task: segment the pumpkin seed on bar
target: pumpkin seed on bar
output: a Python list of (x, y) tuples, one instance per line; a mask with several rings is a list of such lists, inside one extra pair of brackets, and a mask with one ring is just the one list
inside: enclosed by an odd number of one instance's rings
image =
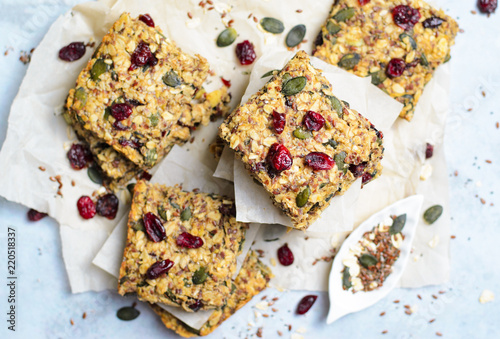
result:
[(404, 43), (405, 44), (407, 44), (408, 43), (404, 40), (407, 39), (410, 45), (414, 51), (417, 47), (417, 44), (413, 37), (410, 35), (406, 33), (401, 33), (399, 36), (400, 41)]
[(235, 29), (233, 28), (227, 28), (219, 34), (216, 43), (218, 47), (226, 47), (230, 45), (235, 41), (237, 37), (237, 33)]
[(336, 34), (337, 33), (341, 30), (341, 27), (335, 23), (333, 21), (329, 20), (326, 26), (326, 28), (329, 34), (332, 35)]
[(285, 82), (283, 86), (281, 91), (283, 95), (287, 96), (291, 96), (296, 94), (303, 90), (307, 83), (307, 78), (303, 76), (299, 76), (301, 77), (296, 77), (289, 80)]
[(193, 283), (197, 285), (205, 282), (208, 276), (208, 274), (205, 267), (200, 267), (199, 269), (194, 272), (192, 279)]
[(82, 87), (80, 87), (76, 89), (75, 93), (75, 97), (78, 101), (82, 102), (81, 103), (83, 107), (86, 103), (87, 101), (87, 94), (84, 88)]
[(140, 314), (140, 313), (136, 308), (132, 306), (127, 306), (129, 307), (124, 307), (120, 308), (117, 312), (117, 317), (121, 320), (126, 321), (130, 321), (136, 319)]
[(186, 221), (190, 219), (192, 215), (190, 207), (187, 207), (181, 212), (180, 217), (182, 221)]
[(422, 53), (420, 59), (420, 64), (423, 66), (428, 66), (429, 64), (427, 59), (424, 53)]
[(296, 198), (296, 203), (297, 207), (302, 207), (306, 205), (311, 194), (311, 190), (309, 186), (307, 186), (304, 190), (299, 193)]
[(303, 128), (299, 127), (300, 128), (295, 129), (293, 133), (294, 137), (295, 137), (302, 140), (307, 139), (312, 137), (313, 135), (311, 131), (305, 130)]
[(166, 73), (163, 77), (163, 81), (167, 86), (174, 87), (180, 86), (182, 84), (182, 80), (174, 70), (170, 70), (170, 71)]
[(450, 62), (451, 56), (449, 52), (446, 56), (444, 62), (443, 60), (443, 64), (448, 62), (449, 60)]
[(334, 156), (334, 161), (337, 166), (338, 170), (343, 172), (345, 175), (348, 169), (348, 165), (344, 164), (346, 163), (344, 162), (347, 155), (346, 152), (342, 151)]
[(160, 115), (158, 112), (157, 114), (153, 114), (149, 116), (150, 123), (153, 127), (157, 126), (159, 122)]
[(104, 59), (97, 59), (92, 67), (90, 71), (91, 78), (95, 81), (99, 80), (100, 75), (101, 75), (109, 70), (110, 66), (106, 63), (105, 63)]
[(389, 230), (390, 234), (395, 234), (400, 233), (403, 229), (405, 225), (407, 216), (406, 214), (401, 214), (403, 215), (400, 215), (393, 220), (393, 223)]
[(145, 164), (153, 166), (156, 161), (158, 157), (157, 153), (156, 148), (152, 148), (154, 149), (149, 150), (145, 157)]
[(432, 224), (439, 219), (442, 214), (444, 208), (440, 205), (435, 205), (433, 206), (432, 206), (426, 210), (423, 216), (424, 220), (428, 225)]
[(158, 205), (157, 211), (158, 209), (158, 213), (163, 220), (168, 221), (168, 218), (167, 213), (164, 207), (163, 206), (163, 205), (159, 206)]
[(278, 70), (271, 70), (267, 72), (261, 76), (261, 79), (267, 77), (272, 76), (275, 71), (280, 71)]
[(347, 290), (352, 287), (352, 282), (351, 284), (350, 278), (349, 267), (345, 267), (344, 270), (342, 279), (343, 287)]
[(385, 70), (380, 70), (377, 72), (371, 73), (371, 83), (374, 85), (378, 85), (382, 83), (387, 79), (387, 74), (386, 76)]
[(88, 176), (92, 182), (101, 185), (103, 184), (103, 179), (101, 174), (99, 170), (96, 165), (93, 165), (89, 167), (87, 171)]
[(288, 34), (287, 33), (286, 41), (286, 45), (291, 48), (296, 46), (300, 44), (303, 40), (306, 33), (306, 26), (302, 24), (299, 24), (292, 28)]
[(281, 34), (284, 30), (284, 24), (280, 20), (270, 17), (266, 17), (262, 19), (261, 18), (260, 24), (264, 30), (270, 33), (277, 34)]
[(145, 232), (145, 227), (143, 222), (141, 218), (140, 220), (139, 220), (133, 224), (132, 228), (137, 231), (140, 231)]
[(342, 57), (339, 62), (338, 65), (342, 68), (349, 70), (353, 69), (359, 62), (361, 58), (359, 54), (355, 53), (350, 53), (352, 54), (347, 54)]
[(334, 19), (338, 22), (344, 22), (351, 18), (355, 15), (355, 10), (356, 9), (347, 7), (341, 10), (334, 15), (333, 18)]
[(373, 255), (369, 254), (363, 254), (359, 259), (360, 264), (366, 268), (368, 268), (377, 264), (378, 262), (378, 260)]
[(329, 99), (333, 109), (337, 112), (337, 114), (341, 119), (343, 116), (343, 108), (341, 103), (339, 99), (334, 96), (328, 96), (328, 100)]
[(334, 139), (330, 139), (326, 142), (322, 144), (325, 146), (329, 146), (333, 148), (334, 150), (338, 145), (338, 144)]

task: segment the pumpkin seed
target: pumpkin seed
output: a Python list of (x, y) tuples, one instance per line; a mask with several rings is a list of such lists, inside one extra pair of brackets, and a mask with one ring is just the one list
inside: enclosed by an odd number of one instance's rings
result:
[(158, 205), (157, 211), (158, 209), (158, 213), (163, 220), (168, 221), (168, 218), (167, 213), (164, 207), (163, 206), (163, 205), (159, 206)]
[(231, 292), (229, 293), (233, 294), (236, 290), (237, 288), (235, 284), (233, 282), (231, 285)]
[(136, 319), (140, 314), (140, 312), (132, 306), (127, 306), (129, 307), (124, 307), (120, 308), (117, 312), (117, 317), (121, 320), (126, 321), (130, 321)]
[(206, 267), (203, 267), (203, 266), (194, 272), (192, 279), (193, 283), (197, 285), (205, 282), (208, 276), (208, 274), (206, 271)]
[(90, 71), (91, 78), (95, 81), (99, 80), (100, 75), (101, 75), (109, 70), (110, 66), (109, 65), (105, 63), (104, 59), (97, 59), (92, 67)]
[(99, 51), (102, 45), (102, 41), (96, 48), (93, 53), (91, 59), (95, 59), (96, 58)]
[(297, 195), (296, 199), (296, 203), (297, 207), (302, 207), (306, 205), (311, 194), (311, 190), (309, 186), (307, 186), (304, 190)]
[(190, 219), (192, 215), (190, 207), (187, 207), (181, 212), (180, 217), (182, 221), (186, 221)]
[(108, 120), (110, 115), (111, 115), (111, 111), (110, 107), (107, 107), (104, 112), (103, 119), (107, 121)]
[(336, 34), (337, 33), (341, 30), (341, 27), (335, 23), (333, 21), (329, 20), (326, 26), (326, 28), (329, 34), (332, 35)]
[(389, 230), (390, 234), (395, 234), (400, 233), (403, 229), (405, 225), (407, 216), (406, 214), (401, 214), (403, 215), (400, 215), (393, 220), (393, 223)]
[(286, 45), (291, 48), (296, 46), (300, 44), (303, 40), (306, 33), (306, 26), (302, 24), (299, 24), (292, 28), (288, 34), (287, 33), (286, 41)]
[(360, 55), (356, 53), (351, 53), (353, 54), (347, 54), (342, 57), (338, 64), (341, 68), (343, 68), (347, 70), (351, 70), (352, 69), (359, 63), (360, 59)]
[(339, 99), (334, 96), (328, 96), (329, 99), (333, 109), (337, 112), (337, 114), (341, 119), (343, 116), (343, 108), (341, 103)]
[(380, 70), (377, 72), (371, 73), (371, 82), (373, 85), (377, 85), (382, 84), (387, 78), (387, 74), (386, 76), (385, 70)]
[(428, 60), (427, 59), (424, 53), (422, 53), (420, 59), (420, 64), (423, 66), (429, 66)]
[(168, 86), (173, 87), (177, 87), (181, 85), (182, 84), (182, 80), (174, 70), (170, 70), (170, 71), (166, 73), (163, 77), (163, 82)]
[(354, 16), (355, 14), (355, 10), (356, 9), (347, 7), (341, 10), (334, 15), (333, 18), (335, 20), (338, 22), (344, 22), (348, 20)]
[(350, 106), (349, 102), (348, 102), (344, 100), (342, 100), (342, 103), (348, 108), (350, 108)]
[(282, 33), (284, 30), (284, 23), (279, 20), (274, 18), (268, 17), (264, 17), (266, 18), (261, 19), (260, 23), (263, 29), (269, 33), (278, 34)]
[(449, 52), (446, 56), (444, 62), (443, 60), (443, 64), (448, 62), (449, 60), (450, 62), (451, 56)]
[(171, 200), (173, 199), (169, 199), (170, 204), (173, 208), (178, 209), (180, 209), (180, 206), (176, 203)]
[(158, 157), (157, 153), (155, 148), (149, 150), (147, 154), (146, 153), (145, 161), (146, 165), (151, 166), (153, 166), (155, 163)]
[(440, 205), (434, 205), (426, 210), (423, 216), (424, 219), (427, 224), (433, 224), (441, 216), (443, 211), (443, 207)]
[(343, 287), (346, 291), (347, 290), (352, 287), (352, 282), (351, 284), (350, 277), (349, 268), (345, 266), (342, 279)]
[(275, 238), (271, 239), (264, 239), (265, 242), (273, 242), (279, 240), (279, 238)]
[(166, 296), (173, 302), (177, 304), (178, 304), (177, 298), (176, 297), (170, 288), (169, 289), (168, 287), (167, 292), (165, 292), (165, 296)]
[(404, 43), (404, 44), (408, 44), (407, 43), (405, 40), (406, 38), (407, 40), (411, 47), (411, 48), (415, 50), (417, 48), (417, 44), (413, 37), (410, 35), (406, 33), (403, 33), (399, 35), (399, 37), (400, 41)]
[(368, 268), (377, 264), (378, 262), (377, 258), (370, 254), (363, 254), (359, 259), (360, 264), (366, 268)]
[(333, 148), (334, 150), (338, 145), (338, 143), (333, 139), (331, 139), (326, 142), (322, 144), (325, 146), (329, 146)]
[(127, 187), (127, 188), (131, 195), (132, 194), (133, 196), (134, 190), (136, 183), (130, 183), (132, 184), (128, 184)]
[(265, 74), (261, 76), (261, 79), (267, 77), (272, 76), (275, 71), (279, 72), (279, 70), (271, 70), (265, 73)]
[(291, 79), (292, 79), (292, 77), (289, 73), (285, 73), (282, 77), (282, 86)]
[(296, 128), (293, 133), (294, 137), (295, 137), (299, 139), (304, 140), (312, 137), (313, 135), (311, 131), (305, 130), (302, 127)]
[(157, 114), (152, 114), (149, 118), (151, 126), (156, 127), (158, 125), (160, 116), (157, 112)]
[(71, 119), (68, 111), (64, 110), (63, 114), (62, 114), (65, 121), (68, 125), (72, 125), (72, 121)]
[(343, 172), (345, 174), (347, 173), (348, 167), (344, 162), (347, 155), (346, 152), (342, 151), (334, 156), (334, 160), (337, 166), (338, 170)]
[(296, 77), (289, 80), (285, 82), (283, 86), (281, 92), (286, 96), (291, 96), (296, 94), (303, 90), (306, 85), (307, 81), (307, 77), (299, 76), (301, 77)]
[(218, 47), (226, 47), (230, 45), (235, 41), (237, 37), (237, 33), (235, 29), (233, 28), (227, 28), (219, 34), (216, 43)]
[(89, 167), (87, 171), (88, 176), (92, 182), (101, 185), (103, 184), (103, 179), (101, 174), (97, 166), (93, 165)]
[(137, 231), (140, 231), (145, 232), (145, 229), (144, 224), (141, 218), (140, 220), (139, 220), (134, 224), (133, 224), (132, 228)]
[(82, 87), (80, 87), (76, 89), (75, 94), (75, 98), (79, 101), (80, 101), (82, 106), (84, 106), (86, 104), (87, 100), (87, 94), (84, 88)]

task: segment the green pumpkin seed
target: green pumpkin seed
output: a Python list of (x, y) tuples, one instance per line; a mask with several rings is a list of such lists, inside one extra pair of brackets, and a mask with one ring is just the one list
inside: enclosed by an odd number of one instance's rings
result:
[(329, 20), (326, 26), (326, 28), (329, 34), (332, 35), (336, 34), (337, 33), (341, 30), (341, 27), (335, 23), (333, 21)]
[(113, 81), (118, 81), (118, 75), (113, 69), (111, 72), (111, 77)]
[(158, 125), (160, 116), (157, 112), (157, 114), (153, 114), (149, 117), (150, 123), (152, 127), (156, 127)]
[(72, 121), (68, 111), (64, 110), (63, 114), (62, 115), (65, 121), (68, 125), (72, 125)]
[(422, 53), (420, 59), (420, 64), (423, 66), (429, 66), (429, 63), (424, 53)]
[(171, 200), (173, 199), (169, 199), (170, 204), (173, 208), (178, 209), (180, 209), (180, 206), (176, 203)]
[(167, 290), (167, 292), (165, 292), (165, 296), (166, 296), (173, 302), (177, 304), (178, 304), (178, 303), (177, 299), (175, 295), (169, 287)]
[(194, 272), (192, 279), (193, 283), (197, 285), (200, 284), (204, 283), (208, 277), (208, 273), (206, 271), (206, 267), (200, 267), (199, 269)]
[(296, 94), (303, 90), (307, 83), (307, 78), (302, 76), (298, 77), (296, 77), (289, 80), (285, 82), (283, 86), (281, 91), (283, 95), (287, 96), (291, 96)]
[(80, 87), (76, 89), (75, 93), (75, 97), (78, 101), (82, 102), (81, 103), (83, 107), (86, 103), (87, 101), (87, 94), (84, 88)]
[(181, 212), (180, 217), (182, 221), (186, 221), (190, 219), (192, 216), (192, 215), (190, 207), (187, 207)]
[(92, 182), (101, 185), (103, 184), (103, 179), (101, 174), (97, 166), (93, 165), (89, 167), (87, 171), (88, 176)]
[(261, 76), (261, 79), (267, 77), (271, 76), (275, 73), (273, 72), (279, 72), (279, 70), (271, 70), (265, 73), (265, 74)]
[(97, 59), (92, 67), (90, 71), (91, 78), (95, 81), (99, 80), (100, 75), (101, 75), (109, 70), (110, 66), (106, 63), (105, 63), (104, 59)]
[(413, 37), (410, 35), (406, 33), (403, 33), (399, 35), (399, 40), (405, 44), (410, 44), (411, 48), (415, 50), (417, 48), (417, 44)]
[(287, 33), (286, 41), (286, 45), (291, 48), (296, 46), (300, 44), (303, 40), (306, 33), (306, 26), (302, 24), (299, 24), (292, 28), (288, 34)]
[(182, 84), (182, 80), (174, 70), (170, 70), (170, 71), (166, 73), (163, 77), (163, 81), (167, 86), (174, 87), (174, 88), (179, 86)]
[(110, 107), (107, 107), (104, 111), (103, 119), (107, 121), (108, 120), (110, 115), (111, 115), (111, 111)]
[(231, 285), (231, 294), (233, 294), (236, 290), (237, 288), (235, 284), (233, 282)]
[(102, 41), (97, 47), (93, 53), (91, 59), (95, 59), (96, 58), (100, 48), (101, 48), (102, 44)]
[(437, 220), (439, 219), (442, 214), (444, 208), (440, 205), (434, 205), (426, 210), (423, 216), (424, 219), (427, 224), (432, 224)]
[(449, 60), (450, 62), (451, 56), (449, 52), (446, 56), (444, 62), (443, 60), (443, 64), (448, 62)]
[(116, 314), (119, 319), (125, 321), (130, 321), (136, 319), (140, 314), (140, 312), (132, 306), (127, 306), (129, 307), (124, 307), (119, 309)]
[(132, 228), (137, 231), (140, 231), (145, 232), (145, 228), (143, 222), (143, 220), (142, 219), (138, 220), (135, 224), (133, 224)]
[(403, 229), (405, 225), (407, 216), (406, 214), (401, 214), (403, 215), (400, 215), (393, 220), (393, 223), (389, 230), (390, 234), (395, 234), (400, 233)]
[(235, 41), (237, 37), (237, 33), (235, 29), (233, 28), (227, 28), (219, 34), (218, 38), (216, 43), (218, 47), (226, 47), (230, 45)]
[(360, 264), (366, 268), (368, 268), (377, 264), (378, 262), (377, 258), (370, 254), (363, 254), (359, 259)]
[(264, 239), (265, 242), (273, 242), (279, 240), (279, 238), (275, 238), (271, 239)]
[(341, 103), (339, 99), (334, 96), (328, 96), (328, 98), (330, 101), (332, 108), (336, 111), (338, 116), (341, 118), (343, 117), (343, 108)]
[(342, 57), (338, 64), (341, 68), (343, 68), (347, 70), (351, 70), (352, 69), (359, 63), (360, 59), (360, 55), (356, 53), (351, 53), (353, 54), (347, 54)]
[(313, 135), (311, 131), (305, 130), (302, 127), (296, 128), (293, 133), (294, 137), (295, 137), (299, 139), (304, 140), (312, 137)]
[(342, 279), (343, 287), (346, 291), (347, 290), (352, 287), (352, 285), (350, 277), (349, 268), (347, 267), (345, 267), (343, 273)]
[(136, 183), (132, 183), (127, 185), (127, 189), (130, 193), (131, 194), (133, 195), (134, 193), (134, 191)]
[(261, 19), (260, 23), (263, 29), (269, 33), (278, 34), (282, 33), (284, 30), (284, 23), (279, 20), (274, 18), (268, 17), (264, 17), (266, 18)]
[(377, 72), (371, 73), (371, 82), (373, 85), (377, 85), (382, 84), (387, 78), (387, 74), (386, 76), (385, 70), (380, 70)]
[(333, 148), (334, 150), (338, 145), (338, 143), (333, 139), (331, 139), (326, 142), (322, 144), (325, 146), (329, 146)]
[(334, 156), (334, 160), (337, 166), (338, 170), (344, 172), (342, 173), (346, 174), (348, 169), (348, 165), (344, 164), (346, 163), (344, 162), (347, 155), (346, 152), (342, 151)]
[(302, 207), (306, 205), (308, 201), (311, 194), (311, 190), (309, 186), (307, 186), (304, 190), (297, 195), (296, 199), (296, 203), (297, 207)]
[(348, 108), (350, 108), (350, 106), (349, 102), (342, 100), (342, 103)]
[(285, 73), (282, 77), (282, 86), (291, 79), (292, 79), (292, 77), (289, 73)]
[(335, 20), (338, 22), (344, 22), (348, 20), (354, 16), (355, 14), (355, 10), (356, 9), (347, 7), (341, 10), (334, 15), (333, 18)]
[(157, 211), (158, 209), (158, 213), (163, 220), (168, 221), (168, 218), (167, 213), (164, 207), (163, 206), (163, 205), (159, 206), (158, 205)]
[(149, 150), (145, 158), (145, 162), (147, 166), (153, 166), (155, 163), (158, 157), (155, 147), (154, 149)]

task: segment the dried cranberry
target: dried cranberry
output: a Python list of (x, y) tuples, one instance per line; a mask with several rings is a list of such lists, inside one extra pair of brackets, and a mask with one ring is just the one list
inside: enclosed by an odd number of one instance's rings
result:
[(292, 167), (293, 161), (292, 157), (289, 151), (285, 146), (281, 144), (275, 143), (270, 148), (269, 152), (267, 156), (267, 160), (275, 171), (281, 172)]
[(421, 16), (418, 10), (409, 6), (405, 5), (398, 5), (392, 10), (392, 14), (395, 24), (405, 30), (409, 30), (413, 28), (415, 24), (419, 22)]
[(237, 44), (236, 49), (236, 54), (238, 58), (241, 65), (249, 65), (253, 63), (256, 58), (256, 54), (254, 49), (254, 45), (247, 40), (246, 40), (241, 43)]
[(117, 121), (114, 122), (113, 125), (114, 128), (120, 131), (124, 131), (129, 129), (129, 127), (127, 126), (122, 124), (122, 122), (117, 120)]
[(86, 219), (90, 219), (94, 217), (96, 213), (96, 207), (94, 203), (90, 197), (88, 196), (81, 196), (77, 202), (77, 207), (80, 214), (82, 218)]
[(152, 176), (149, 172), (145, 171), (144, 171), (140, 174), (139, 179), (143, 179), (147, 181), (150, 181), (152, 177)]
[(327, 154), (319, 152), (310, 152), (305, 158), (305, 160), (308, 166), (312, 167), (314, 171), (323, 170), (328, 170), (332, 169), (335, 164), (334, 159), (327, 155)]
[(362, 179), (362, 184), (364, 184), (370, 181), (373, 177), (370, 173), (366, 172), (364, 174), (363, 172)]
[[(227, 205), (224, 204), (219, 207), (219, 211), (221, 214), (231, 216), (236, 217), (236, 209), (235, 204)], [(262, 169), (264, 169), (263, 167)]]
[(33, 209), (30, 209), (27, 213), (28, 219), (31, 221), (35, 222), (40, 220), (47, 216), (47, 214), (45, 213), (39, 212)]
[(391, 59), (391, 60), (387, 66), (386, 73), (390, 78), (393, 78), (401, 76), (403, 74), (406, 67), (406, 65), (405, 60), (397, 58), (393, 58), (395, 59)]
[(203, 303), (199, 300), (195, 300), (195, 302), (193, 304), (189, 305), (189, 308), (195, 312), (196, 312), (202, 308), (203, 307)]
[(154, 66), (158, 63), (157, 58), (153, 54), (147, 44), (141, 41), (133, 53), (131, 57), (131, 64), (129, 68), (129, 72), (139, 67), (146, 66), (144, 65)]
[(231, 81), (229, 80), (227, 80), (222, 77), (221, 76), (221, 80), (224, 85), (225, 86), (229, 88), (231, 87)]
[(86, 48), (85, 44), (82, 42), (73, 42), (59, 50), (59, 58), (65, 61), (72, 62), (70, 61), (75, 61), (81, 58), (85, 54)]
[(146, 278), (149, 279), (155, 279), (162, 275), (163, 274), (168, 272), (174, 264), (174, 262), (168, 259), (166, 260), (159, 261), (150, 266), (146, 273)]
[(119, 201), (115, 194), (111, 193), (109, 193), (99, 197), (97, 201), (96, 208), (98, 214), (111, 220), (115, 218), (118, 210)]
[(324, 125), (325, 124), (325, 120), (322, 116), (322, 115), (313, 111), (308, 111), (305, 116), (303, 122), (305, 127), (309, 130), (315, 131), (319, 131)]
[[(320, 31), (317, 36), (314, 42), (314, 46), (316, 47), (317, 46), (322, 46), (324, 42), (322, 31)], [(313, 53), (314, 55), (314, 52)]]
[(118, 121), (121, 121), (127, 119), (132, 113), (132, 107), (130, 106), (126, 103), (114, 103), (110, 108), (110, 112), (113, 117)]
[(286, 124), (286, 115), (283, 113), (279, 113), (275, 111), (273, 111), (273, 125), (274, 129), (277, 134), (281, 134), (283, 131)]
[(360, 5), (361, 6), (362, 6), (370, 2), (370, 0), (358, 0)]
[(278, 249), (277, 253), (279, 261), (283, 266), (289, 266), (293, 264), (294, 260), (294, 256), (292, 252), (288, 246), (286, 242), (285, 244)]
[(442, 19), (434, 16), (435, 17), (431, 17), (422, 22), (423, 27), (426, 28), (436, 28), (440, 26), (445, 20)]
[(166, 236), (165, 230), (163, 224), (159, 218), (155, 214), (148, 212), (143, 216), (143, 220), (144, 226), (149, 239), (154, 242), (158, 242), (164, 240)]
[(496, 10), (497, 6), (497, 0), (478, 0), (477, 4), (480, 11), (483, 13), (491, 14), (492, 13)]
[(428, 159), (432, 157), (433, 155), (434, 146), (428, 143), (426, 145), (426, 152), (425, 150), (426, 159)]
[(73, 169), (78, 170), (82, 169), (86, 167), (91, 163), (93, 159), (90, 150), (86, 145), (80, 144), (73, 144), (67, 154), (70, 164)]
[(144, 23), (150, 27), (155, 27), (155, 24), (153, 20), (149, 14), (139, 15), (139, 20), (144, 22)]
[(366, 165), (366, 163), (361, 163), (357, 165), (350, 164), (352, 165), (349, 165), (349, 170), (355, 177), (359, 177), (360, 176), (364, 173)]
[(303, 297), (299, 303), (296, 312), (301, 315), (307, 313), (309, 310), (313, 305), (317, 299), (317, 296), (315, 295), (308, 295), (304, 297)]
[(182, 232), (177, 238), (176, 242), (178, 246), (192, 249), (201, 247), (204, 243), (202, 239), (187, 232)]

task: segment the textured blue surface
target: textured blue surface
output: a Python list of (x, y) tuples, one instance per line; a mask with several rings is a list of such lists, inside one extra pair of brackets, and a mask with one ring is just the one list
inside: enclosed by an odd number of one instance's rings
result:
[[(308, 331), (301, 335), (306, 338), (354, 338), (363, 337), (402, 338), (434, 338), (439, 331), (447, 338), (500, 338), (500, 271), (498, 267), (498, 244), (500, 237), (500, 151), (500, 130), (495, 125), (500, 119), (500, 67), (498, 63), (500, 51), (500, 13), (488, 17), (470, 12), (475, 9), (476, 0), (446, 1), (435, 1), (457, 20), (465, 33), (460, 33), (452, 52), (452, 110), (449, 115), (445, 144), (450, 177), (452, 232), (456, 237), (451, 243), (452, 271), (450, 282), (444, 285), (417, 289), (401, 289), (393, 291), (385, 300), (366, 310), (346, 317), (329, 326), (325, 325), (328, 303), (326, 293), (321, 294), (311, 311), (305, 317), (293, 314), (297, 303), (305, 293), (270, 290), (262, 293), (270, 298), (279, 297), (274, 307), (280, 311), (257, 311), (271, 315), (256, 322), (252, 306), (260, 300), (256, 298), (223, 325), (211, 338), (256, 337), (257, 328), (263, 326), (263, 338), (278, 338), (278, 329), (286, 339), (302, 326)], [(57, 223), (48, 218), (36, 223), (27, 223), (26, 208), (0, 198), (0, 315), (0, 338), (176, 338), (173, 333), (164, 329), (161, 323), (149, 308), (141, 304), (137, 306), (141, 313), (139, 318), (130, 322), (122, 322), (115, 317), (116, 309), (133, 303), (133, 299), (120, 297), (113, 292), (71, 294), (61, 255), (61, 247)], [(80, 1), (68, 0), (1, 0), (0, 5), (0, 53), (12, 47), (7, 56), (0, 54), (0, 146), (5, 138), (9, 109), (27, 69), (18, 59), (22, 50), (28, 51), (37, 45), (55, 18)], [(17, 230), (17, 324), (15, 333), (7, 330), (7, 278), (6, 229), (11, 225)], [(482, 305), (477, 301), (483, 289), (495, 291), (497, 298), (494, 302)], [(418, 306), (416, 312), (410, 316), (406, 315), (404, 305)], [(287, 324), (292, 324), (292, 332), (288, 331)], [(86, 311), (86, 319), (81, 318)]]

